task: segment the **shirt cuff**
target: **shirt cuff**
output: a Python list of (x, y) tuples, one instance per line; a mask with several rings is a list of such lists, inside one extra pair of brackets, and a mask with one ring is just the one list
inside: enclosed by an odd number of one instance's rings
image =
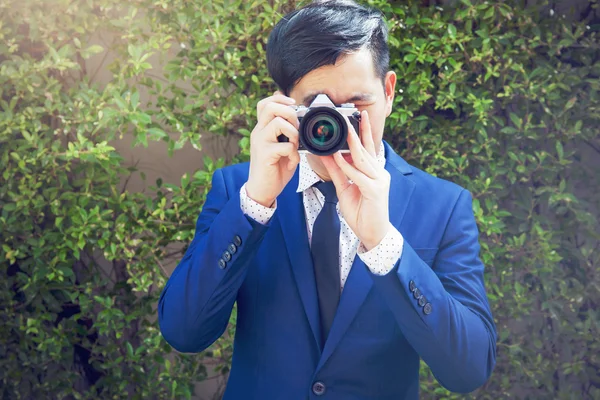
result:
[(372, 273), (376, 275), (385, 275), (391, 271), (400, 258), (402, 253), (404, 240), (402, 235), (395, 227), (391, 226), (390, 230), (379, 244), (368, 252), (361, 242), (358, 248), (357, 253), (361, 259), (367, 266)]
[(277, 205), (277, 201), (276, 199), (272, 207), (266, 207), (258, 203), (249, 197), (246, 190), (246, 183), (240, 188), (240, 203), (242, 211), (245, 215), (251, 218), (260, 224), (265, 225), (269, 222), (273, 215), (276, 210)]

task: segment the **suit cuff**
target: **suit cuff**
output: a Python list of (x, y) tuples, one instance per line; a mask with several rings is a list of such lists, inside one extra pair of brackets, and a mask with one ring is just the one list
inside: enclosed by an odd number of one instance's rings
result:
[(277, 201), (276, 199), (272, 207), (266, 207), (258, 203), (249, 197), (246, 190), (246, 183), (240, 188), (240, 203), (242, 211), (245, 215), (251, 218), (262, 225), (266, 225), (271, 219), (277, 207)]
[(394, 267), (400, 258), (402, 253), (404, 241), (403, 237), (399, 231), (392, 225), (390, 229), (382, 241), (375, 247), (368, 252), (361, 242), (360, 244), (357, 253), (361, 259), (373, 274), (382, 276), (388, 274)]

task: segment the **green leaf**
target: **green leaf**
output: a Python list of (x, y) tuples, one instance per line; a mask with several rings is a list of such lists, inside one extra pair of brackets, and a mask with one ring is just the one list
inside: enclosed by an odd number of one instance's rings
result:
[(511, 126), (507, 126), (503, 128), (499, 131), (502, 133), (510, 134), (514, 134), (519, 132), (520, 131)]
[(516, 114), (511, 112), (509, 115), (510, 118), (513, 123), (516, 127), (520, 129), (522, 125), (522, 121)]
[(447, 30), (450, 37), (456, 37), (457, 31), (456, 27), (452, 24), (449, 24)]
[(564, 151), (563, 147), (561, 143), (557, 141), (556, 144), (556, 150), (560, 161), (561, 160), (564, 158)]
[(495, 8), (492, 4), (486, 12), (483, 17), (485, 19), (492, 19), (494, 15)]
[(564, 111), (571, 109), (575, 104), (577, 100), (577, 98), (578, 97), (574, 96), (567, 102), (564, 109), (566, 110)]
[(116, 93), (113, 97), (113, 99), (117, 105), (121, 110), (125, 110), (129, 109), (129, 108), (125, 101), (117, 94)]
[(153, 140), (159, 140), (168, 137), (168, 134), (163, 130), (159, 128), (154, 127), (150, 128), (147, 130), (149, 137)]
[(93, 45), (89, 47), (85, 50), (90, 54), (95, 54), (100, 53), (104, 51), (104, 49), (102, 46), (98, 45)]
[(96, 54), (102, 53), (104, 50), (103, 46), (97, 45), (93, 45), (81, 51), (81, 54), (84, 59), (87, 59), (92, 56)]
[(135, 110), (139, 104), (139, 101), (140, 95), (138, 91), (134, 91), (131, 96), (131, 101), (132, 109), (134, 109)]
[(130, 342), (126, 342), (127, 353), (129, 358), (133, 358), (134, 356), (134, 351), (132, 346)]

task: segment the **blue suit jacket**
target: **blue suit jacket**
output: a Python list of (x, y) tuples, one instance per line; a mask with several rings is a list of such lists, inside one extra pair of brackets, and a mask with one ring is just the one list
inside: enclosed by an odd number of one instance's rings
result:
[[(263, 226), (241, 213), (239, 190), (248, 178), (248, 163), (226, 167), (214, 173), (212, 187), (197, 221), (195, 237), (161, 293), (158, 310), (160, 329), (167, 342), (180, 352), (201, 352), (220, 337), (226, 328), (233, 305), (237, 300), (238, 312), (232, 367), (224, 399), (305, 399), (309, 398), (393, 400), (418, 398), (420, 357), (429, 365), (439, 382), (451, 391), (468, 392), (480, 386), (488, 379), (495, 364), (496, 331), (484, 288), (483, 265), (479, 258), (478, 228), (474, 219), (471, 194), (457, 185), (434, 177), (408, 164), (385, 143), (386, 169), (391, 173), (390, 220), (405, 238), (402, 256), (393, 271), (384, 276), (374, 276), (357, 255), (342, 293), (338, 310), (325, 346), (321, 349), (317, 297), (301, 194), (297, 193), (298, 171), (278, 198), (277, 210), (268, 225)], [(426, 311), (415, 297), (416, 288), (430, 305)], [(236, 250), (229, 261), (223, 255), (228, 248)]]

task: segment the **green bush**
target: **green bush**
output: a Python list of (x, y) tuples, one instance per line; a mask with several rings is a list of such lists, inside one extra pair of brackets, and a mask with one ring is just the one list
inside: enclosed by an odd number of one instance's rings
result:
[[(194, 234), (195, 221), (209, 187), (212, 172), (225, 162), (204, 158), (204, 167), (183, 176), (179, 185), (156, 184), (147, 193), (132, 193), (120, 184), (124, 176), (140, 173), (118, 155), (110, 143), (125, 134), (133, 135), (136, 145), (147, 146), (149, 141), (165, 141), (171, 155), (187, 144), (200, 149), (200, 135), (227, 135), (239, 139), (240, 151), (232, 162), (247, 160), (256, 102), (275, 89), (266, 72), (264, 47), (269, 30), (282, 15), (296, 5), (294, 1), (136, 1), (0, 0), (0, 259), (0, 398), (190, 398), (194, 384), (207, 376), (207, 360), (226, 375), (231, 355), (231, 333), (202, 355), (174, 354), (161, 337), (155, 320), (157, 296), (166, 279), (162, 265), (180, 258)], [(597, 26), (587, 21), (573, 23), (551, 13), (513, 3), (462, 2), (451, 6), (424, 7), (417, 2), (368, 1), (385, 12), (389, 22), (392, 65), (399, 77), (395, 111), (389, 118), (385, 137), (409, 163), (468, 188), (474, 194), (474, 210), (480, 229), (488, 293), (499, 331), (498, 364), (489, 382), (474, 395), (478, 398), (569, 399), (600, 398), (600, 336), (596, 307), (600, 301), (598, 191), (600, 53)], [(112, 80), (104, 86), (95, 81), (96, 72), (86, 70), (88, 57), (103, 57), (110, 51), (119, 56), (110, 64)], [(421, 388), (423, 399), (466, 398), (441, 389), (423, 363)], [(148, 59), (154, 54), (167, 61), (161, 76)], [(112, 39), (105, 46), (93, 44), (106, 35)], [(142, 90), (151, 94), (148, 102), (140, 103)]]
[[(205, 158), (203, 168), (184, 175), (179, 185), (166, 185), (160, 180), (145, 193), (133, 193), (120, 186), (121, 179), (137, 173), (109, 144), (125, 134), (134, 135), (136, 145), (148, 146), (148, 141), (165, 141), (171, 154), (189, 143), (200, 150), (200, 133), (223, 134), (250, 125), (255, 101), (266, 94), (263, 41), (258, 33), (268, 29), (278, 16), (270, 4), (249, 4), (244, 1), (151, 1), (123, 2), (115, 0), (68, 1), (0, 0), (0, 210), (0, 399), (93, 398), (132, 399), (191, 397), (194, 383), (207, 377), (207, 364), (214, 363), (226, 374), (231, 352), (231, 343), (225, 339), (201, 356), (174, 354), (160, 334), (156, 322), (156, 301), (166, 278), (162, 264), (181, 258), (194, 233), (195, 222), (209, 188), (212, 172), (224, 163)], [(104, 86), (95, 81), (96, 71), (86, 71), (89, 57), (104, 57), (109, 51), (118, 56), (109, 66), (113, 78)], [(166, 63), (164, 77), (155, 74), (148, 58), (154, 54), (164, 57), (175, 45), (176, 55)], [(140, 91), (148, 91), (151, 101), (142, 104)], [(194, 92), (181, 88), (189, 82)]]

